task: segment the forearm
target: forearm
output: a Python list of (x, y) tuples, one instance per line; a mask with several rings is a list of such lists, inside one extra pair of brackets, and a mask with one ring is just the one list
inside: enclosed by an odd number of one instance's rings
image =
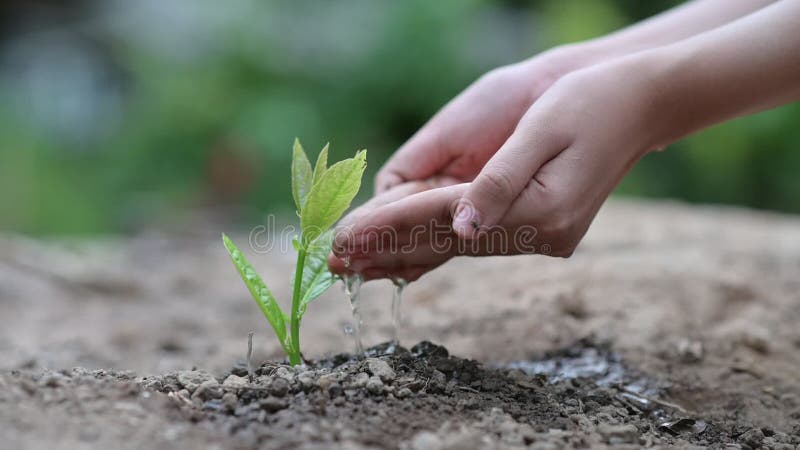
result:
[(618, 56), (673, 43), (713, 29), (745, 16), (773, 3), (776, 0), (694, 0), (632, 25), (619, 31), (597, 39), (589, 44), (599, 51), (611, 53)]
[(556, 64), (567, 72), (615, 58), (677, 42), (723, 25), (752, 13), (769, 5), (777, 0), (693, 0), (613, 33), (587, 41), (558, 47), (551, 53)]
[(638, 64), (651, 75), (654, 92), (652, 99), (655, 146), (666, 145), (695, 131), (732, 118), (800, 100), (800, 0), (783, 0), (756, 13), (714, 30), (684, 41), (643, 54)]

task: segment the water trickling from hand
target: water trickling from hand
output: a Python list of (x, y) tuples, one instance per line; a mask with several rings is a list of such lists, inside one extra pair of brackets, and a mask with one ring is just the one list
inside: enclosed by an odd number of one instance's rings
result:
[(401, 314), (402, 294), (405, 287), (407, 286), (408, 282), (401, 278), (394, 278), (393, 281), (395, 287), (393, 294), (391, 311), (392, 333), (392, 343), (395, 347), (399, 345), (399, 330), (401, 319)]
[(362, 320), (359, 301), (360, 301), (359, 293), (363, 278), (361, 274), (346, 274), (342, 276), (344, 284), (344, 291), (350, 303), (353, 318), (352, 333), (355, 343), (355, 353), (360, 356), (363, 352), (363, 345), (361, 339), (361, 330)]

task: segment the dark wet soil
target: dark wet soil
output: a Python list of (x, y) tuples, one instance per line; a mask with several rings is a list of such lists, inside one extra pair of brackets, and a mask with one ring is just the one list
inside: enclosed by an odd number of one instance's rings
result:
[[(733, 423), (719, 424), (694, 415), (669, 400), (669, 384), (630, 368), (607, 346), (585, 339), (562, 350), (549, 353), (536, 360), (515, 362), (505, 367), (486, 367), (479, 362), (450, 355), (447, 348), (425, 341), (407, 349), (384, 344), (368, 349), (366, 356), (355, 358), (345, 353), (296, 367), (269, 362), (251, 369), (243, 362), (218, 378), (202, 370), (178, 371), (159, 376), (141, 377), (128, 373), (76, 369), (58, 372), (15, 372), (0, 378), (0, 405), (10, 408), (18, 401), (32, 398), (45, 405), (82, 414), (93, 411), (116, 414), (118, 419), (136, 424), (154, 416), (162, 425), (163, 446), (200, 430), (225, 443), (223, 448), (397, 448), (420, 449), (468, 448), (574, 448), (705, 445), (714, 448), (796, 448), (800, 437), (765, 428), (746, 428)], [(79, 441), (98, 444), (104, 430), (89, 428), (80, 430)]]

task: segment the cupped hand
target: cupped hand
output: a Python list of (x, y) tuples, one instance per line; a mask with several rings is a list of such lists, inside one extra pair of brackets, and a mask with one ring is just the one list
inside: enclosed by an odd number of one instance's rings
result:
[(589, 63), (591, 55), (582, 46), (566, 46), (549, 51), (526, 61), (492, 70), (480, 78), (443, 108), (391, 157), (378, 173), (375, 180), (375, 193), (380, 194), (403, 182), (426, 180), (433, 176), (448, 176), (464, 182), (471, 181), (512, 133), (521, 118), (530, 105), (558, 79), (566, 73)]
[(457, 255), (477, 256), (528, 253), (540, 253), (565, 257), (572, 254), (602, 204), (621, 178), (640, 157), (660, 143), (652, 126), (655, 114), (649, 100), (652, 89), (648, 82), (648, 67), (637, 60), (624, 59), (574, 72), (560, 79), (524, 114), (512, 134), (486, 164), (472, 182), (454, 184), (452, 179), (435, 187), (420, 182), (404, 184), (388, 190), (346, 218), (336, 238), (329, 266), (337, 274), (349, 270), (363, 273), (367, 278), (398, 277), (413, 280)]

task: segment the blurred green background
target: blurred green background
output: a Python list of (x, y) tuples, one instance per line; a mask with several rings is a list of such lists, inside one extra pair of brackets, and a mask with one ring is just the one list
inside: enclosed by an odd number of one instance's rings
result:
[[(330, 139), (334, 158), (342, 158), (363, 147), (370, 149), (370, 176), (392, 152), (448, 100), (486, 70), (528, 57), (551, 46), (598, 36), (668, 8), (678, 1), (598, 0), (402, 0), (276, 1), (124, 0), (74, 1), (4, 1), (0, 10), (0, 228), (37, 235), (132, 232), (152, 226), (189, 227), (197, 220), (218, 217), (245, 224), (259, 219), (267, 211), (290, 212), (289, 172), (291, 140), (298, 135), (312, 155)], [(621, 184), (618, 194), (678, 198), (699, 202), (730, 203), (800, 213), (800, 107), (796, 104), (712, 128), (644, 159)]]

